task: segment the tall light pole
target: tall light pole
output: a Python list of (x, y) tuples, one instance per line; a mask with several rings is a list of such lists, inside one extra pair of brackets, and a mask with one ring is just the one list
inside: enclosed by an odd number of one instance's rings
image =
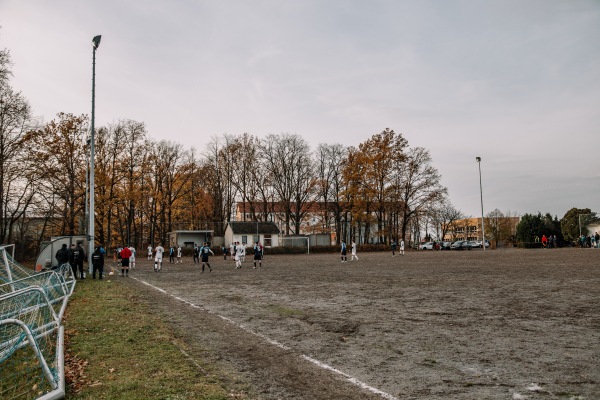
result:
[(481, 211), (482, 219), (481, 223), (482, 227), (482, 246), (484, 252), (485, 250), (486, 244), (485, 239), (484, 218), (483, 204), (482, 189), (481, 168), (481, 157), (476, 157), (476, 161), (478, 162), (479, 170), (480, 189), (481, 207)]
[(95, 174), (94, 176), (95, 169), (94, 165), (95, 151), (95, 137), (94, 139), (95, 131), (95, 65), (96, 51), (99, 46), (101, 39), (101, 35), (97, 35), (92, 39), (93, 51), (93, 66), (92, 89), (92, 100), (91, 123), (90, 150), (90, 179), (89, 194), (90, 198), (89, 203), (89, 226), (88, 249), (88, 259), (89, 273), (92, 273), (92, 254), (94, 250), (95, 242), (94, 216), (95, 216), (94, 202), (95, 194)]

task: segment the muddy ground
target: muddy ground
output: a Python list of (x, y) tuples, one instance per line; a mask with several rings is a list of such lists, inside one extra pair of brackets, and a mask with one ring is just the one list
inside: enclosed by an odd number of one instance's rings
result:
[(182, 339), (190, 346), (190, 358), (208, 358), (232, 374), (242, 398), (257, 399), (564, 399), (600, 399), (600, 249), (522, 250), (409, 252), (403, 257), (391, 257), (391, 253), (359, 253), (360, 261), (341, 263), (338, 254), (265, 256), (263, 267), (254, 271), (250, 255), (241, 269), (235, 270), (233, 261), (211, 256), (212, 272), (203, 272), (187, 258), (182, 265), (165, 263), (162, 272), (156, 273), (142, 255), (129, 278), (115, 278), (141, 291), (143, 299), (154, 304), (158, 313), (171, 322)]

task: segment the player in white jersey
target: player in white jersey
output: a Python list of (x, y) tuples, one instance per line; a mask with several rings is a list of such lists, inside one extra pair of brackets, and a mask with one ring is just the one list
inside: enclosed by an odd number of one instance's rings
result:
[(175, 263), (182, 263), (182, 250), (181, 246), (178, 246), (177, 251), (177, 262)]
[(134, 247), (130, 245), (129, 248), (130, 252), (131, 250), (131, 255), (129, 259), (129, 265), (131, 269), (135, 268), (136, 256), (136, 251)]
[(159, 244), (155, 250), (155, 258), (154, 271), (157, 272), (161, 271), (162, 267), (162, 261), (165, 250), (159, 242)]
[(236, 269), (241, 268), (242, 268), (242, 258), (244, 251), (243, 246), (239, 243), (237, 243), (236, 248), (235, 261), (236, 265)]
[(152, 245), (149, 245), (147, 249), (148, 253), (148, 260), (151, 260), (152, 258), (153, 253), (153, 249)]
[(355, 261), (354, 260), (355, 257), (358, 262), (359, 259), (356, 253), (357, 251), (357, 247), (355, 242), (353, 239), (351, 249), (351, 261)]

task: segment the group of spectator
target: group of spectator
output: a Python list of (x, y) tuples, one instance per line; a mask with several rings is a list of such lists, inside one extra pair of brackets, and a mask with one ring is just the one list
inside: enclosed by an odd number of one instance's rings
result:
[[(557, 248), (558, 246), (558, 240), (556, 235), (550, 235), (546, 236), (545, 233), (542, 237), (541, 241), (542, 245), (542, 248)], [(539, 242), (539, 239), (536, 235), (536, 242)]]
[(600, 248), (600, 234), (597, 232), (595, 232), (594, 235), (581, 235), (581, 236), (578, 241), (578, 245), (582, 248)]
[[(600, 248), (600, 234), (595, 231), (593, 235), (582, 235), (576, 239), (573, 243), (573, 245), (582, 248)], [(547, 236), (544, 234), (541, 239), (542, 248), (557, 248), (559, 243), (556, 235), (549, 235)], [(535, 240), (536, 243), (540, 243), (540, 239), (536, 235)]]
[[(75, 279), (85, 279), (86, 275), (84, 271), (83, 265), (86, 260), (86, 254), (80, 242), (73, 244), (69, 248), (67, 244), (63, 244), (57, 252), (55, 256), (59, 264), (62, 265), (67, 263), (71, 266)], [(121, 276), (128, 276), (129, 268), (135, 268), (135, 248), (125, 246), (115, 249), (114, 257), (118, 268), (121, 268)], [(104, 267), (106, 250), (100, 245), (95, 247), (94, 251), (91, 256), (92, 267), (92, 279), (96, 279), (96, 274), (101, 281), (104, 275)]]

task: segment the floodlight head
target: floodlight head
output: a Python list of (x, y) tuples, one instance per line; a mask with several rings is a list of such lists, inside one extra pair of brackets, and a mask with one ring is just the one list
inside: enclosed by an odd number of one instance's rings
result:
[(101, 39), (101, 35), (98, 35), (93, 38), (93, 45), (94, 49), (97, 49), (99, 46)]
[(481, 161), (481, 157), (476, 157), (476, 161), (479, 162)]

